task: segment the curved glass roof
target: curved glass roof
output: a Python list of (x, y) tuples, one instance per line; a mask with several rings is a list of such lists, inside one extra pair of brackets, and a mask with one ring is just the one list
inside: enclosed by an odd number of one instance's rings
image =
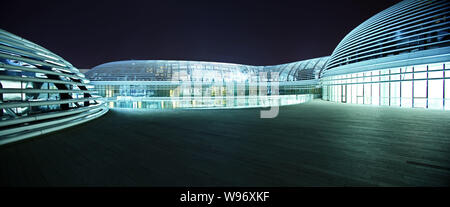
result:
[(204, 82), (213, 81), (235, 81), (239, 82), (252, 81), (256, 81), (260, 72), (266, 72), (270, 79), (270, 72), (279, 72), (279, 81), (293, 81), (317, 79), (320, 72), (324, 67), (329, 57), (320, 57), (291, 63), (269, 66), (254, 66), (238, 64), (213, 62), (193, 61), (157, 60), (133, 60), (112, 62), (103, 64), (95, 67), (85, 73), (86, 77), (92, 81), (200, 81)]
[(450, 23), (448, 19), (450, 4), (448, 0), (407, 0), (396, 4), (370, 18), (354, 29), (340, 42), (333, 52), (327, 65), (326, 70), (342, 69), (347, 68), (356, 63), (372, 60), (373, 65), (382, 62), (389, 62), (408, 60), (415, 58), (421, 58), (425, 56), (433, 56), (450, 52), (450, 44), (449, 35)]

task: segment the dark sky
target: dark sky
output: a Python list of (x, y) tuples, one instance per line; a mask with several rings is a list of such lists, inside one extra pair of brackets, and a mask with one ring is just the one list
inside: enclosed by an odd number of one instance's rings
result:
[(14, 1), (3, 1), (0, 16), (0, 28), (13, 33), (38, 44), (61, 56), (79, 68), (90, 68), (109, 61), (136, 59), (191, 60), (213, 61), (257, 65), (271, 65), (330, 55), (335, 47), (343, 37), (355, 27), (373, 15), (400, 1), (397, 0), (360, 0), (264, 1), (213, 1), (167, 1), (136, 1), (132, 0), (116, 1), (71, 1), (67, 0), (51, 1), (42, 0), (30, 1)]

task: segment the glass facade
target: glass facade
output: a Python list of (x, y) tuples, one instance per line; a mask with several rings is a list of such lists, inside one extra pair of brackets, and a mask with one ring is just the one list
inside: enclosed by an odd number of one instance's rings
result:
[[(329, 57), (324, 57), (273, 66), (253, 66), (224, 63), (189, 61), (122, 61), (103, 64), (96, 67), (87, 72), (86, 75), (94, 86), (94, 90), (101, 96), (106, 97), (109, 101), (128, 100), (134, 102), (155, 98), (172, 98), (176, 103), (178, 97), (190, 102), (181, 106), (209, 105), (209, 101), (205, 102), (198, 99), (211, 98), (228, 100), (228, 104), (239, 106), (253, 106), (252, 102), (258, 103), (264, 106), (262, 97), (273, 96), (285, 96), (282, 100), (291, 100), (290, 95), (311, 94), (316, 97), (321, 95), (321, 90), (318, 86), (318, 74), (324, 67)], [(118, 105), (129, 105), (132, 103)]]
[[(118, 84), (109, 82), (111, 83), (96, 83), (94, 90), (98, 92), (97, 94), (106, 98), (123, 97), (198, 97), (196, 96), (204, 97), (208, 96), (212, 97), (233, 96), (248, 96), (261, 94), (272, 95), (271, 86), (271, 82), (266, 82), (262, 83), (267, 87), (260, 87), (261, 84), (242, 83), (240, 84), (233, 82), (226, 82), (222, 85), (214, 84), (205, 84), (193, 82), (187, 82), (189, 84), (176, 82), (177, 83), (167, 83), (163, 85), (157, 85), (158, 83), (149, 82), (145, 84), (145, 82), (137, 84), (134, 82), (127, 82)], [(278, 94), (281, 95), (306, 94), (314, 94), (321, 95), (321, 89), (315, 83), (310, 85), (281, 85)]]
[[(296, 81), (317, 79), (320, 71), (323, 70), (329, 57), (322, 57), (307, 60), (284, 64), (271, 66), (254, 66), (238, 64), (213, 62), (193, 61), (159, 60), (139, 60), (121, 61), (106, 63), (95, 67), (85, 73), (87, 78), (92, 81), (180, 81), (187, 82), (232, 82), (242, 83), (247, 82), (270, 81), (274, 79), (271, 75), (273, 73), (278, 73), (277, 80), (282, 82), (289, 81)], [(265, 77), (258, 77), (263, 73)]]
[(323, 89), (323, 99), (336, 102), (373, 105), (392, 106), (412, 108), (449, 109), (450, 101), (450, 88), (448, 76), (450, 69), (450, 62), (408, 66), (404, 67), (378, 70), (326, 77), (322, 78)]
[(448, 81), (450, 54), (450, 45), (449, 34), (450, 22), (448, 21), (449, 7), (448, 1), (411, 0), (398, 3), (370, 18), (351, 31), (338, 45), (333, 52), (324, 70), (321, 74), (321, 81), (323, 86), (322, 95), (323, 99), (336, 102), (397, 107), (415, 108), (448, 109), (449, 90)]

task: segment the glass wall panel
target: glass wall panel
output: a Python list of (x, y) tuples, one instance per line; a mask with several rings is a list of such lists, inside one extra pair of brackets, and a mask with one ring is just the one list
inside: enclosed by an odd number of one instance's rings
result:
[(357, 76), (358, 77), (356, 82), (358, 83), (362, 83), (363, 82), (363, 78), (361, 77), (363, 77), (363, 73), (358, 73)]
[(379, 87), (380, 89), (380, 85), (379, 83), (376, 83), (372, 84), (372, 105), (379, 105), (380, 103), (380, 92)]
[(334, 86), (330, 85), (329, 88), (330, 93), (329, 94), (329, 99), (332, 101), (334, 101), (334, 94), (335, 96)]
[(391, 81), (400, 80), (400, 75), (399, 74), (397, 75), (391, 75), (390, 79)]
[(380, 81), (389, 81), (389, 75), (387, 74), (388, 75), (384, 74), (386, 75), (381, 75), (380, 77)]
[(400, 82), (391, 82), (390, 90), (390, 105), (393, 106), (400, 106)]
[(413, 77), (412, 73), (405, 73), (401, 75), (401, 80), (411, 80)]
[(426, 80), (422, 80), (418, 81), (414, 81), (414, 97), (422, 98), (426, 98), (426, 82), (427, 84)]
[(426, 85), (427, 81), (425, 80), (421, 80), (419, 81), (414, 81), (414, 86), (413, 91), (414, 89), (414, 94), (413, 107), (417, 107), (424, 108), (426, 107)]
[(371, 81), (371, 73), (369, 72), (365, 73), (364, 74), (364, 78), (363, 79), (364, 83), (372, 82)]
[(335, 101), (340, 102), (341, 102), (341, 94), (342, 88), (341, 90), (341, 85), (336, 85), (336, 89), (337, 93), (336, 92), (337, 96), (337, 100)]
[(432, 64), (428, 65), (429, 69), (427, 70), (431, 71), (436, 70), (440, 70), (442, 71), (444, 67), (444, 64), (442, 63), (438, 63), (436, 64)]
[(330, 101), (331, 99), (331, 94), (332, 96), (331, 90), (331, 86), (327, 86), (327, 98), (326, 96), (327, 99), (326, 100)]
[(395, 74), (400, 73), (400, 68), (393, 68), (395, 69), (391, 69), (391, 74)]
[(428, 77), (429, 79), (436, 78), (442, 78), (444, 75), (443, 71), (432, 71), (434, 72), (430, 72), (428, 73)]
[(401, 90), (401, 97), (402, 95), (401, 102), (401, 107), (411, 108), (412, 106), (412, 81), (404, 81), (400, 84), (402, 85)]
[(412, 67), (404, 67), (406, 68), (402, 68), (402, 74), (401, 79), (404, 80), (411, 80), (412, 78)]
[[(450, 79), (446, 79), (445, 82), (445, 109), (450, 109)], [(447, 63), (446, 66), (447, 68)]]
[(363, 104), (364, 102), (363, 97), (364, 99), (363, 93), (364, 95), (363, 90), (363, 84), (357, 84), (357, 94), (356, 92), (357, 96), (356, 94), (357, 100), (357, 104)]
[(352, 96), (353, 84), (349, 84), (348, 86), (347, 84), (347, 102), (349, 103), (353, 103)]
[(426, 79), (427, 77), (427, 73), (425, 72), (420, 72), (418, 73), (414, 73), (414, 79)]
[(380, 99), (381, 105), (389, 105), (389, 83), (387, 82), (382, 82), (384, 83), (380, 83)]
[(428, 108), (438, 109), (442, 109), (443, 105), (443, 80), (429, 80), (428, 83)]
[(417, 65), (415, 66), (414, 67), (414, 72), (421, 71), (426, 71), (427, 69), (427, 65)]
[(379, 72), (375, 72), (373, 73), (372, 82), (379, 82), (380, 80)]
[(372, 84), (364, 84), (364, 104), (372, 104)]
[[(420, 107), (438, 109), (444, 108), (443, 94), (445, 93), (450, 102), (450, 92), (448, 80), (443, 80), (443, 77), (450, 76), (450, 71), (444, 71), (444, 64), (439, 63), (435, 64), (414, 66), (414, 74), (413, 71), (413, 66), (374, 71), (350, 74), (334, 77), (351, 78), (347, 80), (341, 80), (338, 84), (348, 84), (346, 93), (347, 103), (397, 106), (408, 107)], [(341, 102), (343, 86), (340, 85), (335, 88), (335, 101)], [(446, 108), (450, 107), (450, 103), (444, 107)], [(352, 83), (360, 83), (358, 84), (350, 84)], [(447, 89), (445, 92), (444, 87)]]
[(357, 92), (358, 84), (352, 84), (351, 100), (352, 100), (351, 102), (355, 104), (357, 104)]

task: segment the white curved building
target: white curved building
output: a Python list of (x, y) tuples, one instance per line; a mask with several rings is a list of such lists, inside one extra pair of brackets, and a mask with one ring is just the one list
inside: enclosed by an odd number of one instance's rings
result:
[(338, 45), (330, 57), (325, 70), (321, 75), (323, 88), (323, 99), (336, 102), (405, 107), (414, 107), (440, 109), (450, 109), (450, 46), (449, 31), (450, 27), (449, 16), (449, 1), (441, 0), (407, 0), (399, 3), (381, 12), (364, 22), (349, 33)]

